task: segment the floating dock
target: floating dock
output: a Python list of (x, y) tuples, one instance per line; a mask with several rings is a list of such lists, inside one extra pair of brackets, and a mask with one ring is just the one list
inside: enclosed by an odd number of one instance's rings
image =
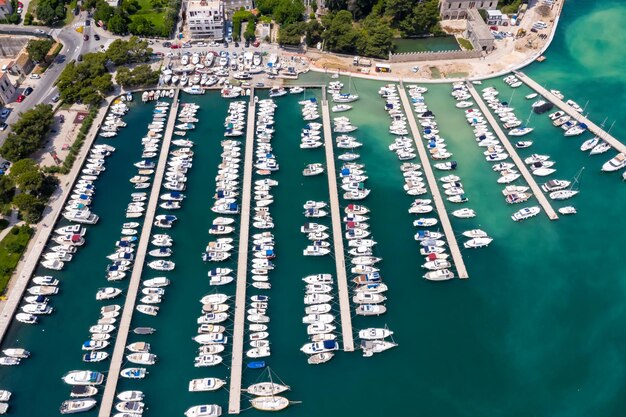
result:
[(243, 183), (242, 190), (240, 231), (237, 267), (234, 324), (232, 340), (231, 371), (229, 391), (229, 414), (239, 414), (241, 409), (241, 390), (243, 363), (243, 352), (246, 306), (247, 271), (251, 200), (255, 126), (255, 110), (254, 89), (251, 88), (246, 135)]
[(351, 319), (350, 303), (348, 287), (342, 232), (340, 207), (339, 206), (337, 181), (335, 177), (337, 172), (334, 159), (333, 141), (330, 118), (330, 113), (326, 96), (325, 86), (322, 90), (322, 101), (321, 103), (324, 139), (325, 143), (326, 167), (329, 189), (333, 236), (334, 252), (339, 301), (343, 346), (344, 351), (354, 351), (354, 343)]
[(557, 220), (559, 217), (543, 193), (541, 189), (537, 184), (533, 176), (517, 153), (515, 149), (511, 144), (507, 136), (501, 128), (480, 96), (472, 84), (468, 82), (467, 85), (470, 92), (485, 117), (500, 140), (513, 161), (524, 178), (532, 190), (535, 197), (543, 208), (544, 211), (550, 220)]
[(156, 211), (172, 138), (177, 116), (179, 104), (179, 91), (177, 88), (173, 99), (163, 140), (149, 200), (147, 205), (145, 217), (137, 247), (136, 255), (123, 309), (120, 319), (113, 352), (104, 390), (98, 417), (109, 417), (113, 411), (117, 385), (122, 365), (125, 361), (124, 355), (132, 318), (138, 293)]
[(578, 112), (572, 107), (557, 97), (548, 90), (533, 80), (522, 72), (516, 71), (514, 73), (519, 80), (523, 82), (547, 100), (551, 102), (574, 119), (587, 125), (588, 126), (588, 130), (606, 142), (619, 152), (626, 153), (626, 146), (616, 138), (612, 136), (601, 127), (591, 121), (582, 114)]
[(441, 223), (452, 257), (459, 278), (464, 279), (469, 278), (467, 270), (455, 235), (450, 222), (432, 167), (431, 167), (427, 152), (419, 132), (415, 118), (406, 92), (402, 83), (400, 83), (399, 90), (400, 95), (404, 109), (422, 165)]

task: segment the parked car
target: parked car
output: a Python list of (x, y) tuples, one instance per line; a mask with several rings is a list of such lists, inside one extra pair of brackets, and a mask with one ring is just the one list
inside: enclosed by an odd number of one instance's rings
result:
[(84, 34), (86, 35), (83, 36), (84, 41), (88, 41), (89, 39), (89, 35)]
[(91, 25), (91, 21), (88, 19), (86, 19), (85, 22), (85, 26), (89, 26)]
[(16, 102), (20, 103), (23, 102), (26, 97), (25, 95), (19, 95), (17, 98)]
[(83, 55), (81, 54), (79, 54), (77, 58), (78, 63), (79, 62), (82, 62), (83, 58)]
[(30, 75), (31, 80), (32, 79), (39, 79), (41, 78), (40, 74), (32, 73)]
[(7, 129), (8, 128), (8, 124), (4, 122), (0, 124), (0, 131), (3, 131)]
[(27, 96), (28, 96), (33, 92), (33, 88), (31, 87), (27, 87), (24, 91), (24, 95)]
[(179, 49), (179, 45), (175, 44), (171, 44), (170, 48), (173, 49)]
[(57, 102), (60, 100), (60, 96), (61, 95), (57, 94), (52, 98), (52, 102), (56, 103)]
[(0, 118), (7, 118), (9, 115), (11, 111), (11, 109), (5, 108), (0, 113)]
[(43, 30), (41, 29), (35, 29), (34, 33), (35, 32), (36, 33), (43, 34), (47, 33)]
[(98, 34), (94, 34), (94, 38), (97, 42), (98, 41), (100, 40), (100, 36)]
[(182, 48), (191, 48), (191, 44), (188, 42), (184, 43), (183, 42)]
[(255, 47), (259, 47), (260, 43), (260, 41), (256, 40), (253, 42), (253, 46)]

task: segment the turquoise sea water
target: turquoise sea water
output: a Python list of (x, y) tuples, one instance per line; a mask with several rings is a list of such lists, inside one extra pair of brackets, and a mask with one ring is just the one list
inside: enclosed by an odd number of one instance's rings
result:
[[(375, 256), (382, 256), (381, 271), (388, 286), (387, 314), (379, 318), (353, 317), (354, 329), (388, 324), (399, 347), (368, 359), (357, 353), (340, 353), (328, 364), (311, 367), (298, 349), (306, 342), (306, 327), (301, 323), (305, 274), (334, 271), (334, 260), (302, 257), (306, 239), (297, 231), (304, 220), (301, 203), (309, 199), (328, 199), (326, 178), (300, 176), (305, 163), (324, 162), (324, 151), (298, 148), (301, 122), (297, 96), (277, 98), (274, 150), (281, 168), (273, 178), (279, 180), (272, 209), (278, 255), (272, 281), (269, 330), (273, 354), (267, 363), (293, 390), (285, 394), (292, 401), (303, 401), (280, 413), (289, 416), (407, 415), (454, 416), (622, 416), (624, 408), (626, 331), (626, 283), (621, 258), (626, 240), (623, 231), (624, 184), (619, 174), (603, 174), (598, 169), (614, 152), (590, 158), (578, 148), (589, 135), (565, 139), (544, 114), (531, 116), (533, 148), (520, 151), (522, 157), (534, 152), (550, 154), (557, 164), (557, 178), (571, 178), (584, 165), (581, 193), (571, 201), (580, 214), (551, 222), (543, 214), (519, 225), (508, 218), (517, 209), (505, 204), (494, 174), (475, 142), (461, 110), (455, 108), (448, 85), (431, 85), (425, 99), (435, 114), (455, 160), (477, 218), (468, 220), (452, 219), (455, 233), (479, 226), (495, 238), (488, 249), (462, 252), (471, 279), (435, 284), (424, 281), (408, 208), (412, 199), (404, 194), (398, 160), (386, 147), (393, 140), (387, 132), (389, 120), (377, 91), (381, 83), (354, 79), (355, 88), (362, 97), (346, 115), (360, 128), (353, 134), (365, 145), (360, 153), (368, 171), (371, 196), (364, 202), (371, 210), (371, 230), (378, 243)], [(59, 378), (70, 369), (106, 369), (106, 363), (84, 366), (79, 345), (88, 338), (88, 327), (97, 320), (100, 304), (94, 298), (97, 288), (106, 285), (103, 271), (117, 235), (132, 188), (127, 180), (136, 172), (132, 165), (140, 156), (139, 140), (145, 133), (152, 106), (136, 103), (125, 119), (130, 124), (112, 143), (119, 149), (107, 162), (107, 170), (98, 181), (93, 210), (102, 216), (99, 225), (89, 227), (86, 244), (62, 274), (61, 293), (51, 301), (57, 311), (37, 326), (14, 325), (2, 347), (24, 346), (34, 355), (18, 367), (0, 369), (0, 388), (13, 391), (10, 415), (25, 417), (54, 414), (70, 390)], [(141, 389), (146, 393), (147, 417), (179, 416), (193, 404), (220, 403), (227, 410), (227, 392), (187, 393), (187, 380), (204, 376), (229, 377), (229, 348), (222, 366), (200, 370), (194, 368), (196, 320), (201, 296), (211, 291), (200, 254), (210, 237), (206, 232), (214, 216), (210, 211), (227, 103), (211, 93), (201, 97), (183, 96), (183, 101), (199, 102), (201, 122), (190, 136), (197, 144), (183, 207), (173, 230), (176, 271), (165, 274), (148, 273), (144, 276), (168, 275), (172, 280), (157, 318), (136, 315), (132, 324), (157, 327), (156, 335), (141, 337), (132, 334), (128, 341), (147, 340), (159, 358), (144, 381), (120, 381), (120, 389)], [(626, 7), (617, 1), (598, 3), (568, 0), (558, 32), (544, 63), (532, 65), (524, 71), (547, 87), (557, 89), (586, 107), (595, 122), (618, 120), (612, 132), (618, 139), (626, 136), (620, 117), (625, 111), (626, 76), (622, 74), (624, 34), (619, 31)], [(510, 100), (519, 118), (527, 119), (530, 107), (525, 86), (513, 91), (499, 79), (482, 84), (497, 86), (503, 99)], [(257, 380), (258, 372), (245, 370), (244, 386)], [(233, 285), (223, 290), (234, 295)]]

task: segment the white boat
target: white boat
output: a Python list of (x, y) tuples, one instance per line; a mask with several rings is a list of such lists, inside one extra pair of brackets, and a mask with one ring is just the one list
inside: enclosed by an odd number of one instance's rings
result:
[(441, 281), (448, 280), (454, 278), (454, 273), (451, 271), (447, 269), (440, 269), (442, 270), (431, 271), (425, 274), (423, 277), (428, 280), (433, 281)]
[(464, 247), (467, 248), (478, 248), (488, 246), (493, 240), (492, 238), (488, 237), (476, 237), (472, 239), (471, 239), (466, 242), (464, 242)]
[(572, 206), (566, 206), (558, 209), (559, 213), (565, 215), (569, 215), (576, 214), (577, 212), (577, 210)]
[(392, 335), (393, 335), (393, 331), (386, 328), (369, 328), (360, 330), (358, 334), (360, 339), (367, 340), (371, 340), (384, 339)]
[(101, 373), (93, 371), (70, 371), (62, 378), (64, 382), (70, 385), (100, 385), (104, 380), (104, 375)]
[(59, 410), (61, 414), (68, 414), (79, 413), (87, 411), (93, 408), (97, 403), (96, 399), (88, 398), (86, 399), (78, 400), (78, 399), (62, 401), (64, 402), (61, 405)]
[(185, 412), (185, 417), (217, 417), (221, 416), (222, 412), (222, 408), (218, 405), (214, 404), (206, 404), (204, 405), (199, 405), (188, 408)]
[(623, 153), (619, 153), (613, 158), (603, 164), (601, 170), (605, 172), (611, 172), (619, 170), (626, 166), (626, 155)]
[(522, 221), (535, 216), (540, 213), (540, 208), (537, 206), (533, 206), (531, 207), (526, 207), (518, 211), (511, 216), (511, 218), (515, 221)]
[(30, 356), (30, 352), (24, 349), (20, 348), (8, 348), (10, 349), (5, 349), (1, 351), (8, 357), (18, 358), (22, 359), (27, 358)]
[(266, 411), (279, 411), (284, 409), (289, 406), (289, 400), (285, 397), (273, 395), (274, 396), (267, 396), (257, 397), (250, 400), (251, 405), (255, 408), (259, 410)]
[(132, 379), (143, 379), (147, 373), (147, 370), (144, 368), (126, 368), (122, 370), (121, 369), (120, 375), (125, 378)]
[(189, 392), (195, 392), (214, 391), (222, 387), (226, 384), (226, 381), (218, 378), (202, 378), (198, 379), (194, 379), (189, 382)]

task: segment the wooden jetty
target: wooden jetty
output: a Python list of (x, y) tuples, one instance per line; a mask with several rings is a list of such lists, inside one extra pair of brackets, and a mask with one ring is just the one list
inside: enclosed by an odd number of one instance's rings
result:
[(334, 253), (336, 265), (336, 273), (338, 290), (343, 346), (344, 351), (354, 351), (354, 343), (350, 309), (350, 301), (348, 287), (342, 232), (340, 207), (339, 206), (337, 180), (335, 176), (337, 172), (334, 159), (333, 141), (330, 118), (330, 113), (326, 96), (325, 87), (322, 90), (322, 102), (321, 102), (326, 161), (326, 169), (329, 187), (330, 207), (332, 222)]
[(459, 278), (464, 279), (469, 278), (456, 237), (452, 228), (437, 181), (430, 163), (426, 149), (420, 135), (413, 112), (413, 110), (408, 99), (407, 94), (402, 83), (400, 83), (399, 90), (400, 95), (413, 137), (428, 183), (443, 229), (452, 257)]
[(602, 128), (594, 123), (582, 114), (578, 112), (571, 106), (557, 97), (555, 95), (545, 88), (520, 71), (513, 72), (519, 80), (523, 82), (543, 97), (551, 102), (574, 119), (587, 125), (589, 131), (606, 142), (619, 152), (626, 153), (626, 145), (625, 145)]
[(249, 249), (248, 244), (249, 237), (253, 163), (255, 124), (255, 112), (254, 89), (251, 88), (246, 135), (243, 183), (242, 189), (241, 214), (237, 271), (233, 335), (232, 340), (231, 371), (229, 391), (229, 414), (239, 414), (241, 409), (241, 388), (243, 364), (243, 353), (246, 306), (247, 271), (248, 253)]
[(118, 330), (107, 378), (99, 411), (98, 417), (109, 417), (112, 413), (116, 392), (117, 385), (122, 365), (125, 361), (124, 355), (133, 314), (138, 293), (145, 261), (147, 250), (149, 244), (160, 192), (169, 152), (179, 105), (178, 99), (180, 90), (176, 90), (165, 131), (155, 175), (148, 202), (144, 221), (137, 247), (135, 260), (122, 313), (120, 317)]
[(535, 197), (543, 208), (544, 211), (550, 220), (557, 220), (559, 217), (544, 194), (541, 189), (537, 184), (533, 176), (517, 153), (515, 149), (511, 144), (506, 134), (501, 128), (476, 90), (473, 84), (468, 82), (467, 85), (470, 92), (483, 114), (500, 140), (513, 161), (524, 178), (530, 187)]

